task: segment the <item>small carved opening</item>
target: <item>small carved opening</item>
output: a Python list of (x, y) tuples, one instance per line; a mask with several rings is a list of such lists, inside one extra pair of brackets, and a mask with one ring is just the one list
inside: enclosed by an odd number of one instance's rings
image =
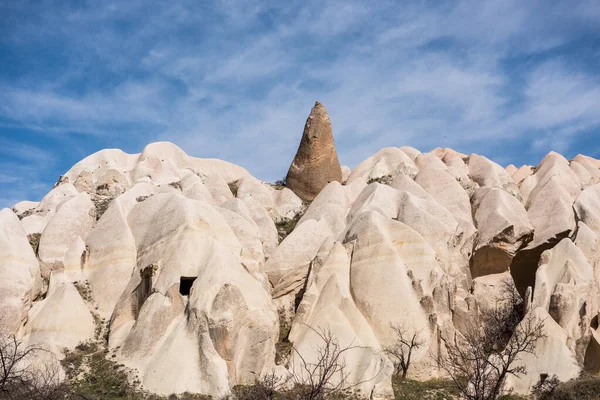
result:
[(193, 284), (197, 277), (181, 277), (180, 279), (180, 283), (179, 290), (180, 294), (184, 296), (189, 296)]

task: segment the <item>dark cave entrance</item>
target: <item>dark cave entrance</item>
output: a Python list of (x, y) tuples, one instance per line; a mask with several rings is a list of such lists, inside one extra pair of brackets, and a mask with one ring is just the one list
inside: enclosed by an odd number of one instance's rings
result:
[(180, 294), (184, 296), (189, 296), (192, 286), (197, 277), (181, 277), (180, 279), (180, 283), (179, 290)]

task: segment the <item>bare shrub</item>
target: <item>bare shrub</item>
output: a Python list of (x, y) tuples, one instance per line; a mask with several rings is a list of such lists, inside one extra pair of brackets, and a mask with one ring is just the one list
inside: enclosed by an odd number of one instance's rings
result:
[(292, 365), (291, 379), (294, 384), (294, 390), (300, 398), (310, 400), (321, 400), (327, 398), (349, 398), (354, 388), (377, 377), (378, 373), (370, 379), (354, 383), (349, 382), (350, 373), (347, 368), (345, 360), (346, 354), (355, 349), (362, 348), (352, 343), (343, 346), (336, 337), (327, 329), (316, 329), (308, 326), (318, 337), (321, 343), (315, 347), (316, 361), (311, 361), (294, 346), (292, 348), (294, 353), (299, 359), (299, 370), (294, 369), (296, 365)]
[(395, 375), (401, 375), (402, 379), (406, 379), (407, 374), (410, 367), (412, 355), (414, 351), (419, 349), (426, 343), (425, 339), (421, 337), (421, 332), (417, 332), (413, 331), (404, 324), (400, 325), (392, 325), (391, 328), (395, 335), (395, 340), (392, 345), (389, 346), (384, 349), (385, 353), (391, 358), (395, 368)]
[[(60, 379), (60, 366), (51, 354), (41, 347), (28, 345), (19, 340), (15, 336), (0, 332), (0, 399), (12, 400), (14, 399), (51, 400), (68, 397), (70, 392), (68, 386)], [(43, 354), (45, 361), (34, 364), (34, 360)]]
[(532, 390), (532, 394), (538, 399), (542, 400), (551, 399), (556, 390), (559, 386), (561, 382), (556, 375), (551, 376), (553, 377), (542, 376), (540, 380), (537, 384), (533, 386)]
[(438, 360), (439, 367), (448, 374), (465, 398), (471, 400), (494, 400), (499, 396), (503, 388), (506, 377), (510, 375), (519, 376), (526, 372), (526, 367), (517, 363), (522, 354), (534, 354), (538, 340), (544, 337), (543, 322), (538, 319), (530, 313), (522, 319), (522, 302), (515, 288), (511, 285), (506, 285), (495, 304), (491, 309), (483, 311), (481, 316), (482, 326), (472, 324), (462, 335), (457, 334), (453, 341), (446, 341), (447, 353), (441, 356)]
[(590, 376), (585, 374), (567, 382), (560, 382), (555, 375), (545, 379), (541, 379), (540, 382), (533, 387), (533, 394), (537, 400), (597, 400), (600, 395), (600, 378), (595, 376)]
[(250, 386), (237, 386), (232, 389), (236, 400), (270, 400), (282, 398), (283, 394), (287, 392), (286, 387), (289, 377), (288, 379), (278, 376), (273, 372), (269, 373), (256, 380), (255, 384)]

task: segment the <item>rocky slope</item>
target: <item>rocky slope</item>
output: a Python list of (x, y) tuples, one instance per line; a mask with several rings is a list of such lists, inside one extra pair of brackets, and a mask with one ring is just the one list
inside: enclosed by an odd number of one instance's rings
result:
[[(375, 398), (390, 398), (392, 366), (382, 349), (394, 340), (391, 325), (403, 325), (422, 333), (427, 344), (416, 352), (409, 375), (418, 380), (442, 375), (431, 359), (487, 306), (505, 281), (513, 283), (525, 299), (527, 310), (543, 320), (547, 334), (534, 355), (522, 360), (528, 367), (527, 375), (509, 380), (507, 388), (526, 394), (542, 374), (557, 375), (563, 382), (585, 371), (600, 373), (600, 332), (598, 328), (600, 269), (600, 161), (580, 155), (570, 161), (555, 152), (547, 155), (537, 167), (503, 168), (483, 156), (438, 148), (427, 154), (410, 147), (384, 148), (338, 180), (332, 179), (308, 204), (291, 190), (261, 182), (241, 167), (220, 160), (191, 158), (171, 143), (153, 143), (134, 156), (118, 150), (103, 150), (74, 165), (39, 203), (23, 202), (0, 212), (0, 311), (9, 330), (29, 344), (43, 344), (60, 357), (64, 350), (93, 337), (98, 320), (108, 320), (108, 345), (118, 361), (137, 371), (145, 388), (160, 394), (195, 392), (217, 396), (225, 395), (233, 385), (252, 383), (259, 376), (274, 370), (283, 373), (301, 361), (293, 355), (275, 360), (281, 325), (290, 319), (289, 341), (307, 358), (315, 357), (316, 332), (327, 329), (343, 344), (357, 345), (344, 355), (350, 381)], [(80, 289), (82, 284), (90, 288), (87, 300)]]

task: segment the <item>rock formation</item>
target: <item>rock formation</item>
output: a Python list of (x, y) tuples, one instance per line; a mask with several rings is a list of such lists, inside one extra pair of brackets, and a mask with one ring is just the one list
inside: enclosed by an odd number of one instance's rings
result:
[(286, 186), (304, 200), (313, 200), (326, 185), (334, 181), (342, 182), (342, 173), (334, 142), (331, 124), (326, 108), (320, 103), (316, 102), (306, 122), (302, 138), (297, 152), (286, 177)]
[[(284, 376), (302, 369), (301, 362), (318, 358), (319, 332), (327, 331), (342, 345), (355, 345), (344, 357), (350, 387), (375, 399), (392, 399), (391, 361), (383, 350), (395, 340), (391, 326), (404, 326), (420, 335), (425, 344), (414, 353), (409, 378), (422, 380), (445, 376), (431, 360), (492, 307), (504, 284), (521, 290), (526, 312), (544, 324), (546, 335), (533, 355), (520, 359), (528, 374), (508, 378), (505, 389), (527, 394), (543, 374), (567, 380), (584, 371), (600, 375), (600, 161), (579, 155), (572, 162), (552, 152), (537, 167), (503, 168), (484, 157), (441, 148), (425, 154), (409, 147), (382, 149), (342, 177), (325, 108), (317, 102), (309, 117), (298, 153), (288, 175), (287, 188), (275, 187), (255, 179), (244, 169), (224, 161), (192, 158), (171, 143), (153, 143), (134, 156), (115, 150), (103, 150), (75, 164), (40, 202), (24, 202), (0, 211), (0, 314), (4, 327), (26, 343), (45, 346), (60, 358), (66, 349), (92, 338), (104, 319), (108, 325), (106, 345), (113, 359), (138, 374), (144, 389), (161, 394), (194, 392), (221, 398), (237, 384), (247, 384), (272, 371)], [(290, 341), (298, 352), (282, 354), (280, 344)], [(277, 235), (282, 227), (288, 230), (284, 238)], [(301, 199), (313, 199), (308, 209)], [(288, 335), (280, 326), (292, 325)]]

